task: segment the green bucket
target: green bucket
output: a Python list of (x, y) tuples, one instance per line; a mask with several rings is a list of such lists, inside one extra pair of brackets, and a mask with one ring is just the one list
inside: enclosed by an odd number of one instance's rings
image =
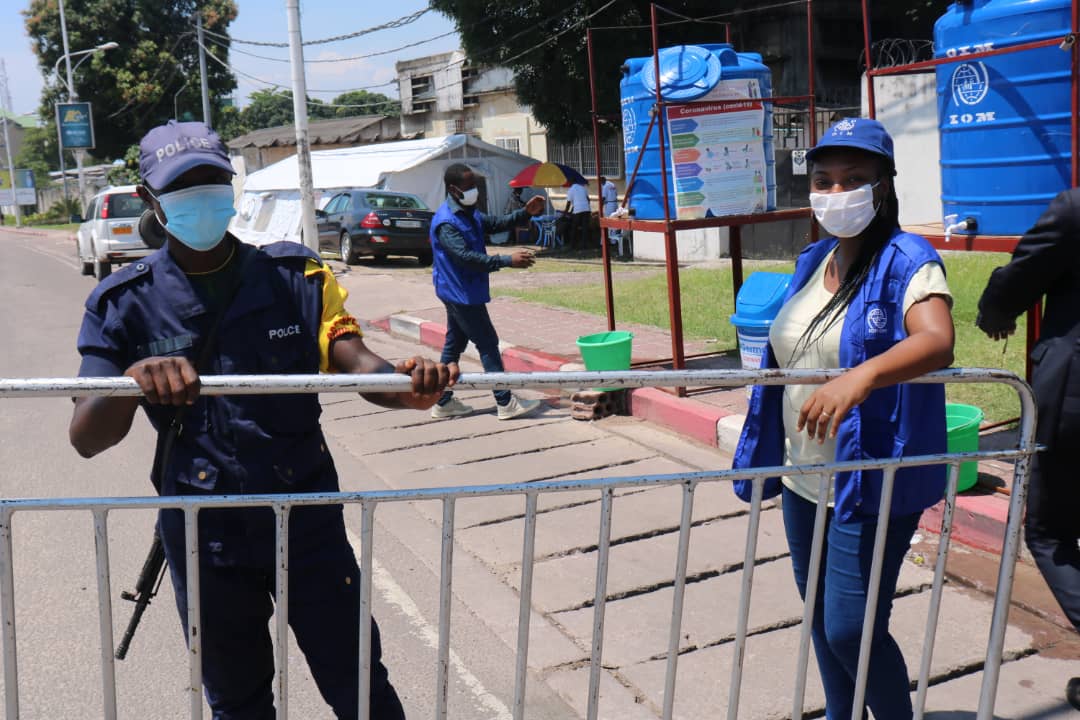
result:
[[(576, 342), (587, 370), (592, 371), (619, 370), (629, 370), (631, 362), (631, 350), (633, 334), (626, 331), (611, 331), (582, 336), (578, 338)], [(599, 390), (615, 390), (620, 388), (595, 388)]]
[[(979, 427), (985, 417), (983, 412), (979, 407), (956, 403), (946, 403), (947, 449), (949, 453), (962, 452), (974, 452), (979, 450)], [(957, 487), (958, 492), (968, 490), (977, 483), (978, 463), (973, 461), (961, 463)]]

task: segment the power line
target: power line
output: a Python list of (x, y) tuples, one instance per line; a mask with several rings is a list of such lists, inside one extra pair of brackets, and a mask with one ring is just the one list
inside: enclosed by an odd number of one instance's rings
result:
[[(428, 6), (413, 13), (379, 25), (345, 34), (317, 40), (303, 41), (303, 46), (325, 44), (351, 39), (383, 30), (399, 28), (413, 23), (433, 9)], [(277, 42), (255, 41), (238, 39), (222, 34), (204, 30), (204, 32), (235, 43), (266, 47), (289, 48), (289, 42)]]
[(587, 15), (580, 20), (530, 48), (507, 59), (498, 61), (501, 63), (508, 64), (552, 42), (568, 32), (577, 28), (586, 23), (594, 17), (598, 15), (608, 8), (615, 4), (619, 0), (611, 0), (595, 11)]
[[(438, 40), (458, 33), (457, 29), (447, 32), (391, 49), (354, 56), (324, 59), (305, 59), (303, 63), (308, 64), (346, 62), (390, 54)], [(286, 63), (291, 63), (290, 59), (265, 56), (230, 47), (222, 41), (214, 38), (209, 38), (211, 42), (234, 52), (264, 60)]]

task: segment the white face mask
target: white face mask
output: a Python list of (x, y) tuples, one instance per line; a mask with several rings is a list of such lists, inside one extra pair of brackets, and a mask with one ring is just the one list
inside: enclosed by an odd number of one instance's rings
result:
[(468, 190), (462, 191), (462, 196), (457, 201), (464, 207), (471, 207), (476, 205), (479, 195), (479, 190), (475, 187)]
[(865, 230), (876, 216), (878, 208), (874, 206), (873, 189), (878, 183), (864, 185), (852, 191), (837, 193), (809, 193), (810, 203), (816, 218), (826, 231), (837, 237), (844, 238), (855, 237)]

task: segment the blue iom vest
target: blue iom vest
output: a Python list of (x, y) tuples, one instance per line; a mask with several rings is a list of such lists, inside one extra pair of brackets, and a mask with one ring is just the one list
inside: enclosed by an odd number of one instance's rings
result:
[(481, 253), (486, 253), (482, 220), (482, 215), (479, 210), (454, 212), (449, 200), (439, 207), (435, 214), (430, 227), (430, 240), (433, 251), (433, 281), (437, 297), (446, 302), (467, 305), (487, 304), (490, 300), (489, 277), (487, 271), (477, 271), (455, 264), (438, 240), (437, 231), (442, 224), (450, 224), (460, 232), (465, 239), (468, 249)]
[[(852, 409), (838, 428), (836, 461), (897, 458), (946, 452), (945, 398), (943, 384), (901, 384), (874, 390), (862, 404)], [(903, 316), (903, 297), (914, 273), (928, 262), (942, 263), (937, 253), (922, 237), (896, 230), (871, 267), (871, 271), (846, 311), (840, 342), (840, 366), (848, 369), (884, 352), (907, 336)], [(782, 417), (783, 386), (753, 386), (747, 416), (731, 467), (736, 468), (783, 466), (785, 434)], [(881, 495), (882, 470), (857, 470), (835, 474), (835, 514), (841, 523), (876, 516)], [(892, 516), (909, 515), (933, 505), (942, 498), (946, 480), (945, 465), (905, 468), (896, 472), (891, 511)], [(838, 241), (828, 237), (807, 247), (800, 256), (784, 302), (801, 289)], [(779, 477), (766, 480), (764, 497), (773, 497), (782, 491)], [(749, 480), (735, 482), (736, 495), (748, 502), (752, 488)], [(762, 368), (775, 368), (779, 366), (770, 345), (763, 354)]]

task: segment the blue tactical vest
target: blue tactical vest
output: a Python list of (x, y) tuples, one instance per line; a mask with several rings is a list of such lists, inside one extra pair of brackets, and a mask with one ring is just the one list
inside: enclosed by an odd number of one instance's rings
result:
[(430, 229), (430, 240), (433, 250), (433, 281), (437, 297), (446, 302), (467, 305), (480, 305), (490, 302), (489, 275), (486, 271), (477, 271), (455, 264), (439, 242), (437, 234), (439, 226), (449, 223), (465, 237), (467, 248), (486, 255), (482, 219), (482, 215), (478, 209), (470, 212), (466, 208), (456, 213), (448, 200), (439, 207), (433, 218)]
[[(903, 384), (874, 390), (862, 404), (852, 409), (838, 428), (836, 461), (895, 458), (946, 452), (945, 400), (943, 384)], [(914, 273), (928, 262), (942, 263), (939, 256), (923, 237), (896, 230), (876, 259), (865, 282), (853, 298), (843, 322), (840, 346), (840, 366), (848, 369), (884, 352), (907, 336), (902, 313), (904, 295)], [(753, 386), (747, 416), (731, 467), (738, 469), (777, 466), (784, 464), (783, 386)], [(947, 478), (945, 465), (900, 469), (896, 475), (890, 515), (898, 516), (916, 513), (941, 500)], [(877, 516), (881, 492), (882, 470), (859, 470), (835, 474), (835, 514), (841, 522)], [(784, 302), (801, 289), (838, 241), (828, 237), (807, 247), (800, 256)], [(749, 502), (752, 488), (750, 480), (735, 481), (736, 495)], [(764, 497), (773, 497), (782, 491), (779, 477), (766, 480)], [(761, 368), (779, 367), (770, 344), (763, 355)]]
[[(176, 408), (141, 403), (158, 435), (153, 477), (161, 495), (238, 494), (337, 491), (338, 477), (319, 424), (321, 409), (316, 393), (292, 395), (201, 396), (186, 412), (167, 467), (160, 468), (162, 447)], [(259, 249), (239, 243), (237, 263), (253, 252), (242, 282), (225, 315), (204, 374), (318, 374), (320, 355), (317, 338), (322, 312), (322, 278), (303, 276), (307, 260), (319, 258), (296, 242), (280, 242)], [(102, 374), (94, 364), (103, 361), (122, 370), (147, 356), (186, 355), (193, 364), (217, 313), (207, 309), (165, 247), (138, 262), (130, 264), (100, 283), (88, 299), (78, 346), (84, 357), (82, 374)], [(225, 552), (256, 539), (272, 541), (273, 517), (269, 510), (231, 511), (208, 509), (200, 513), (208, 553)], [(173, 542), (183, 538), (182, 517), (176, 516), (163, 529)], [(225, 522), (225, 512), (266, 516), (256, 523)], [(294, 532), (314, 525), (323, 512), (302, 513), (313, 521), (293, 523)]]

